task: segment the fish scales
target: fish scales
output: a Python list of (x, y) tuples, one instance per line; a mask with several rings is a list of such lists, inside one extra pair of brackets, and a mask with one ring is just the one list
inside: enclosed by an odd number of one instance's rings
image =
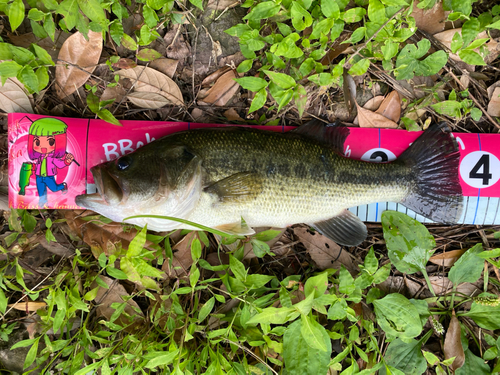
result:
[(256, 199), (233, 203), (218, 203), (216, 197), (203, 197), (202, 202), (189, 217), (189, 220), (211, 226), (216, 226), (243, 217), (250, 226), (262, 226), (266, 225), (280, 227), (292, 224), (300, 220), (310, 223), (325, 219), (337, 214), (345, 208), (387, 199), (398, 201), (407, 194), (409, 181), (407, 179), (408, 170), (399, 164), (373, 164), (342, 157), (329, 147), (314, 140), (288, 133), (274, 133), (248, 129), (242, 132), (224, 128), (187, 132), (165, 139), (166, 143), (177, 142), (184, 144), (203, 160), (202, 165), (207, 174), (209, 181), (218, 181), (240, 172), (254, 172), (263, 176), (263, 186), (261, 192)]

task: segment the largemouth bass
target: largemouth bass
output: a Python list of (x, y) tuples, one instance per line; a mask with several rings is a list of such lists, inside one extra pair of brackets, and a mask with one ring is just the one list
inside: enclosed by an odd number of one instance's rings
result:
[[(367, 229), (363, 222), (346, 208), (383, 201), (397, 202), (436, 222), (456, 223), (462, 213), (462, 193), (458, 175), (459, 151), (453, 135), (437, 125), (430, 126), (396, 161), (389, 163), (369, 163), (343, 157), (344, 142), (349, 132), (348, 128), (321, 124), (315, 122), (288, 133), (277, 133), (247, 128), (206, 128), (176, 133), (160, 139), (116, 160), (91, 168), (99, 193), (77, 196), (76, 203), (119, 222), (130, 216), (141, 215), (161, 215), (175, 217), (218, 229), (229, 234), (249, 235), (253, 233), (252, 227), (262, 226), (283, 227), (298, 223), (307, 223), (339, 244), (353, 246), (360, 244), (367, 236)], [(153, 218), (137, 218), (126, 221), (157, 231), (179, 229), (197, 229), (175, 221)]]

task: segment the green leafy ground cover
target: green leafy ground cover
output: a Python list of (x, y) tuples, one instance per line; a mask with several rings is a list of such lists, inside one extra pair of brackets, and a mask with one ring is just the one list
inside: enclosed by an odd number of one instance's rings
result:
[[(321, 241), (311, 244), (292, 227), (279, 239), (280, 231), (268, 230), (246, 239), (217, 237), (213, 232), (155, 234), (125, 226), (111, 226), (105, 219), (59, 212), (13, 210), (5, 213), (2, 234), (0, 285), (0, 339), (12, 353), (24, 353), (18, 367), (43, 373), (96, 374), (327, 374), (425, 374), (488, 374), (500, 372), (500, 330), (498, 228), (426, 227), (397, 212), (384, 212), (382, 224), (371, 226), (369, 240), (331, 267), (320, 266), (312, 251), (319, 246), (335, 261), (342, 253)], [(28, 108), (39, 113), (72, 116), (96, 116), (119, 125), (119, 119), (192, 119), (196, 108), (215, 122), (229, 122), (228, 107), (256, 123), (296, 123), (314, 116), (314, 106), (333, 111), (333, 99), (349, 102), (349, 122), (354, 118), (354, 103), (361, 92), (381, 83), (396, 90), (403, 81), (432, 76), (437, 80), (422, 95), (404, 98), (405, 108), (399, 126), (415, 131), (430, 121), (445, 120), (456, 128), (491, 131), (500, 127), (491, 113), (485, 82), (491, 85), (498, 70), (490, 46), (500, 25), (500, 7), (488, 2), (426, 0), (416, 4), (401, 0), (314, 1), (310, 0), (246, 1), (235, 9), (229, 4), (156, 0), (143, 2), (52, 0), (30, 1), (15, 0), (0, 2), (5, 22), (0, 45), (1, 108), (7, 111)], [(243, 15), (224, 28), (244, 56), (222, 74), (233, 74), (241, 100), (228, 106), (215, 78), (211, 93), (225, 104), (203, 107), (199, 103), (203, 76), (196, 63), (201, 46), (191, 42), (189, 57), (183, 56), (180, 41), (198, 35), (211, 26), (197, 23), (209, 9), (211, 22), (227, 13), (243, 11)], [(447, 49), (431, 35), (427, 38), (417, 26), (416, 10), (436, 6), (447, 13), (443, 19), (460, 26), (461, 32), (454, 32)], [(173, 81), (148, 70), (144, 77), (130, 73), (139, 64), (155, 64), (166, 55), (181, 62)], [(126, 85), (125, 77), (158, 95), (145, 98), (138, 87)], [(78, 43), (63, 46), (58, 39), (82, 35)], [(127, 92), (118, 100), (118, 90), (109, 99), (104, 92), (120, 88)], [(153, 86), (149, 73), (164, 80), (161, 87)], [(42, 261), (30, 257), (31, 252), (44, 250)], [(17, 98), (4, 89), (15, 83)], [(172, 43), (161, 43), (172, 30)], [(13, 343), (12, 339), (17, 331), (25, 335)], [(331, 53), (348, 45), (347, 53)], [(65, 60), (74, 52), (81, 60)], [(22, 92), (29, 104), (19, 105)], [(35, 42), (22, 45), (16, 37)], [(422, 109), (426, 115), (411, 116)], [(462, 62), (449, 58), (455, 53)]]

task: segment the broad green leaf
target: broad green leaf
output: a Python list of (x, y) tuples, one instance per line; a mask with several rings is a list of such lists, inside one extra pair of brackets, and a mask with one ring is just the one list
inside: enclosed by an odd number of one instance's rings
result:
[(377, 271), (378, 267), (378, 260), (375, 254), (373, 247), (371, 247), (364, 260), (364, 264), (363, 264), (366, 271), (371, 275), (372, 275)]
[(352, 33), (351, 37), (348, 41), (349, 43), (354, 44), (358, 43), (360, 41), (365, 37), (365, 33), (366, 29), (365, 27), (359, 27)]
[(154, 10), (150, 7), (148, 5), (144, 5), (142, 13), (144, 18), (145, 23), (151, 28), (155, 27), (159, 21), (158, 16)]
[(279, 308), (269, 307), (262, 310), (262, 312), (255, 315), (247, 321), (247, 325), (256, 324), (283, 324), (293, 319), (299, 315), (299, 314), (294, 307), (286, 308)]
[(87, 104), (87, 105), (92, 112), (95, 113), (99, 111), (99, 99), (96, 95), (91, 92), (90, 91), (86, 98)]
[(401, 272), (412, 274), (422, 269), (404, 259), (406, 255), (411, 253), (416, 246), (424, 250), (419, 252), (422, 257), (426, 257), (427, 252), (435, 247), (435, 240), (424, 225), (404, 214), (396, 211), (386, 211), (382, 213), (382, 225), (389, 257), (393, 265)]
[(153, 61), (162, 57), (162, 55), (157, 51), (153, 49), (145, 48), (146, 49), (141, 49), (136, 55), (137, 59), (141, 60), (142, 61)]
[(333, 19), (336, 19), (340, 17), (340, 10), (338, 5), (335, 1), (329, 0), (322, 0), (321, 3), (321, 10), (325, 17)]
[(255, 77), (241, 77), (243, 78), (239, 78), (233, 79), (245, 89), (255, 92), (256, 92), (268, 86), (268, 82), (261, 78)]
[(468, 349), (464, 350), (465, 357), (465, 361), (462, 367), (461, 367), (455, 371), (455, 375), (472, 375), (470, 374), (479, 375), (488, 375), (492, 374), (491, 370), (487, 363), (485, 363), (485, 360), (479, 357), (474, 354)]
[(209, 315), (213, 308), (215, 304), (215, 298), (213, 297), (211, 297), (201, 308), (199, 311), (198, 318), (198, 320), (200, 323), (204, 321), (205, 318)]
[(32, 67), (30, 66), (24, 66), (18, 74), (17, 77), (27, 88), (33, 92), (38, 92), (39, 90), (39, 85), (38, 78), (35, 73)]
[(129, 247), (126, 254), (126, 257), (130, 257), (129, 258), (138, 256), (143, 251), (144, 245), (146, 241), (146, 234), (147, 228), (145, 227), (141, 229), (130, 243)]
[(417, 308), (405, 297), (403, 295), (396, 293), (392, 293), (381, 299), (373, 301), (378, 323), (390, 339), (401, 337), (405, 339), (409, 338), (413, 338), (420, 334), (422, 330), (422, 325)]
[(366, 12), (365, 8), (357, 7), (356, 8), (352, 8), (346, 11), (343, 18), (345, 22), (349, 23), (353, 23), (361, 21)]
[[(312, 40), (320, 38), (321, 34), (327, 35), (335, 24), (335, 22), (333, 18), (327, 18), (319, 22), (314, 25), (313, 30), (309, 38)], [(333, 36), (332, 39), (334, 39)]]
[(18, 73), (23, 67), (14, 61), (7, 61), (0, 63), (0, 78), (1, 76), (4, 83), (6, 79), (12, 77), (16, 77)]
[(257, 289), (262, 287), (274, 278), (274, 276), (269, 275), (252, 274), (248, 275), (247, 274), (246, 280), (244, 283), (248, 288), (253, 289)]
[(249, 114), (263, 107), (267, 99), (267, 92), (265, 88), (264, 88), (260, 90), (256, 93), (256, 94), (252, 100), (249, 110)]
[(462, 25), (462, 29), (461, 33), (463, 41), (463, 45), (466, 47), (475, 39), (480, 31), (481, 28), (480, 23), (477, 18), (473, 17), (472, 17)]
[(324, 294), (327, 288), (328, 282), (328, 274), (326, 271), (316, 276), (309, 277), (304, 286), (304, 292), (307, 298), (312, 292), (315, 298), (317, 298)]
[(303, 117), (302, 116), (305, 110), (307, 102), (307, 92), (303, 86), (299, 84), (295, 87), (293, 94), (293, 98), (296, 106), (299, 113), (299, 117)]
[(259, 20), (266, 19), (278, 13), (280, 9), (280, 5), (272, 1), (266, 1), (256, 5), (251, 11), (248, 15), (247, 15), (242, 19), (255, 20)]
[[(413, 339), (409, 340), (409, 342), (405, 342), (400, 339), (397, 339), (390, 343), (384, 356), (384, 358), (387, 364), (396, 368), (401, 371), (406, 375), (419, 375), (424, 373), (427, 368), (427, 364), (421, 350), (422, 344), (422, 340), (417, 341)], [(380, 371), (381, 375), (387, 374), (384, 367)]]
[(55, 65), (51, 57), (46, 50), (42, 48), (35, 44), (32, 44), (33, 50), (34, 48), (35, 53), (40, 60), (43, 64), (50, 65), (54, 66)]
[(39, 341), (42, 336), (39, 336), (39, 337), (35, 339), (25, 358), (23, 369), (25, 369), (29, 367), (35, 361), (37, 354)]
[(462, 107), (461, 103), (458, 102), (454, 100), (447, 100), (432, 105), (430, 106), (440, 114), (444, 114), (453, 117), (461, 117), (461, 113), (460, 111)]
[(111, 23), (109, 27), (110, 29), (110, 35), (114, 42), (119, 46), (121, 45), (122, 37), (124, 36), (124, 32), (122, 24), (119, 20), (116, 20)]
[(291, 12), (292, 24), (297, 31), (301, 31), (308, 27), (312, 24), (312, 18), (310, 13), (306, 10), (296, 1), (292, 2)]
[(418, 65), (415, 71), (416, 76), (430, 76), (435, 74), (439, 72), (446, 64), (448, 60), (448, 56), (444, 51), (440, 50), (432, 54), (427, 57), (422, 61), (418, 61)]
[(381, 47), (382, 52), (385, 60), (390, 60), (397, 55), (399, 47), (399, 43), (395, 43), (389, 39), (387, 41), (386, 39), (384, 46)]
[(8, 300), (4, 293), (3, 289), (0, 288), (0, 313), (4, 314), (6, 310), (8, 302)]
[(475, 245), (475, 246), (468, 250), (455, 262), (448, 275), (448, 277), (452, 283), (456, 286), (460, 284), (465, 282), (472, 283), (476, 282), (480, 277), (484, 267), (484, 260), (477, 255), (483, 250), (481, 242)]
[(41, 21), (44, 19), (45, 13), (35, 8), (31, 8), (28, 13), (28, 17), (30, 20), (37, 21)]
[(246, 32), (250, 31), (253, 29), (251, 27), (246, 24), (238, 24), (224, 31), (224, 32), (232, 36), (239, 37)]
[(135, 50), (138, 48), (137, 44), (134, 39), (132, 39), (129, 35), (125, 34), (123, 34), (121, 41), (124, 47), (130, 50)]
[(79, 11), (78, 2), (77, 0), (63, 0), (58, 6), (56, 12), (64, 16), (64, 20), (68, 29), (69, 30), (73, 29), (76, 25), (80, 15)]
[(290, 325), (285, 332), (283, 336), (283, 356), (288, 375), (311, 375), (326, 374), (328, 370), (328, 364), (330, 360), (331, 350), (331, 341), (326, 331), (322, 331), (324, 345), (326, 346), (326, 351), (321, 351), (312, 348), (302, 334), (302, 320), (298, 320)]
[(110, 276), (116, 279), (123, 280), (125, 280), (129, 277), (124, 272), (116, 268), (112, 267), (107, 267), (106, 271), (108, 274)]
[(368, 59), (362, 59), (356, 63), (352, 66), (348, 72), (348, 74), (355, 76), (365, 74), (368, 69), (370, 65), (370, 60)]
[(102, 25), (106, 24), (107, 19), (103, 8), (98, 0), (77, 0), (79, 7), (84, 14), (92, 21), (96, 22)]
[(472, 50), (467, 49), (463, 49), (458, 52), (459, 57), (466, 63), (472, 65), (486, 65), (485, 61), (484, 61), (483, 57), (476, 52)]
[(355, 291), (354, 279), (348, 270), (342, 265), (340, 271), (339, 277), (340, 281), (339, 288), (339, 292), (348, 295)]
[(240, 63), (238, 67), (237, 68), (237, 72), (240, 73), (244, 73), (248, 71), (252, 68), (253, 64), (253, 60), (249, 59), (247, 59)]
[(177, 357), (179, 353), (179, 349), (176, 349), (176, 350), (162, 354), (160, 354), (147, 362), (147, 364), (143, 367), (148, 368), (155, 368), (159, 366), (165, 366), (170, 364), (174, 362), (174, 361)]
[(265, 241), (266, 242), (276, 238), (282, 231), (278, 230), (266, 230), (255, 234), (255, 238), (261, 241)]
[(382, 296), (382, 292), (379, 288), (373, 287), (368, 291), (366, 298), (366, 303), (369, 304), (371, 303)]
[(114, 116), (109, 110), (105, 109), (102, 109), (97, 112), (98, 117), (103, 120), (114, 125), (121, 126), (123, 125), (114, 117)]
[(314, 298), (315, 300), (315, 295), (313, 294), (309, 294), (305, 299), (293, 305), (294, 309), (295, 309), (303, 315), (307, 315), (311, 312), (313, 304)]
[(243, 282), (245, 281), (247, 276), (247, 272), (245, 267), (242, 262), (241, 262), (233, 256), (234, 255), (229, 254), (229, 262), (230, 268), (233, 273), (237, 279)]
[(203, 10), (203, 0), (189, 0), (191, 4), (192, 4), (201, 10)]
[[(54, 43), (55, 39), (55, 24), (53, 19), (52, 14), (47, 14), (45, 18), (45, 20), (43, 24), (43, 28), (47, 34), (51, 39)], [(87, 35), (88, 31), (88, 28), (83, 28), (83, 25), (87, 25), (86, 23), (86, 19), (83, 17), (78, 17), (77, 20), (77, 26), (79, 31), (85, 35)]]
[[(316, 321), (307, 315), (301, 315), (301, 322), (302, 320), (301, 329), (301, 334), (302, 336), (310, 347), (319, 351), (324, 352), (328, 350), (327, 341), (329, 342), (330, 340), (326, 331), (325, 328)], [(327, 340), (324, 339), (326, 335)]]
[(368, 11), (368, 18), (373, 22), (381, 25), (385, 22), (387, 18), (385, 12), (385, 8), (383, 4), (378, 0), (369, 0)]
[(471, 308), (468, 312), (461, 314), (456, 315), (462, 316), (466, 316), (470, 318), (479, 326), (485, 329), (492, 330), (500, 329), (500, 305), (495, 306), (483, 305), (473, 302)]
[(7, 14), (9, 18), (9, 22), (11, 27), (11, 30), (14, 31), (20, 26), (23, 21), (25, 17), (25, 8), (24, 4), (22, 0), (14, 0), (9, 6)]
[(270, 253), (270, 249), (269, 245), (265, 242), (256, 239), (252, 239), (251, 242), (252, 248), (255, 255), (260, 258)]

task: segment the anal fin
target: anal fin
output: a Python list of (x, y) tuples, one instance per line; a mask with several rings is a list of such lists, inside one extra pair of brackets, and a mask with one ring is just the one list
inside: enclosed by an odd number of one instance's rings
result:
[(341, 214), (324, 221), (313, 223), (312, 226), (322, 234), (341, 245), (348, 246), (357, 246), (365, 240), (367, 236), (367, 229), (365, 225), (358, 217), (348, 210), (344, 210)]

